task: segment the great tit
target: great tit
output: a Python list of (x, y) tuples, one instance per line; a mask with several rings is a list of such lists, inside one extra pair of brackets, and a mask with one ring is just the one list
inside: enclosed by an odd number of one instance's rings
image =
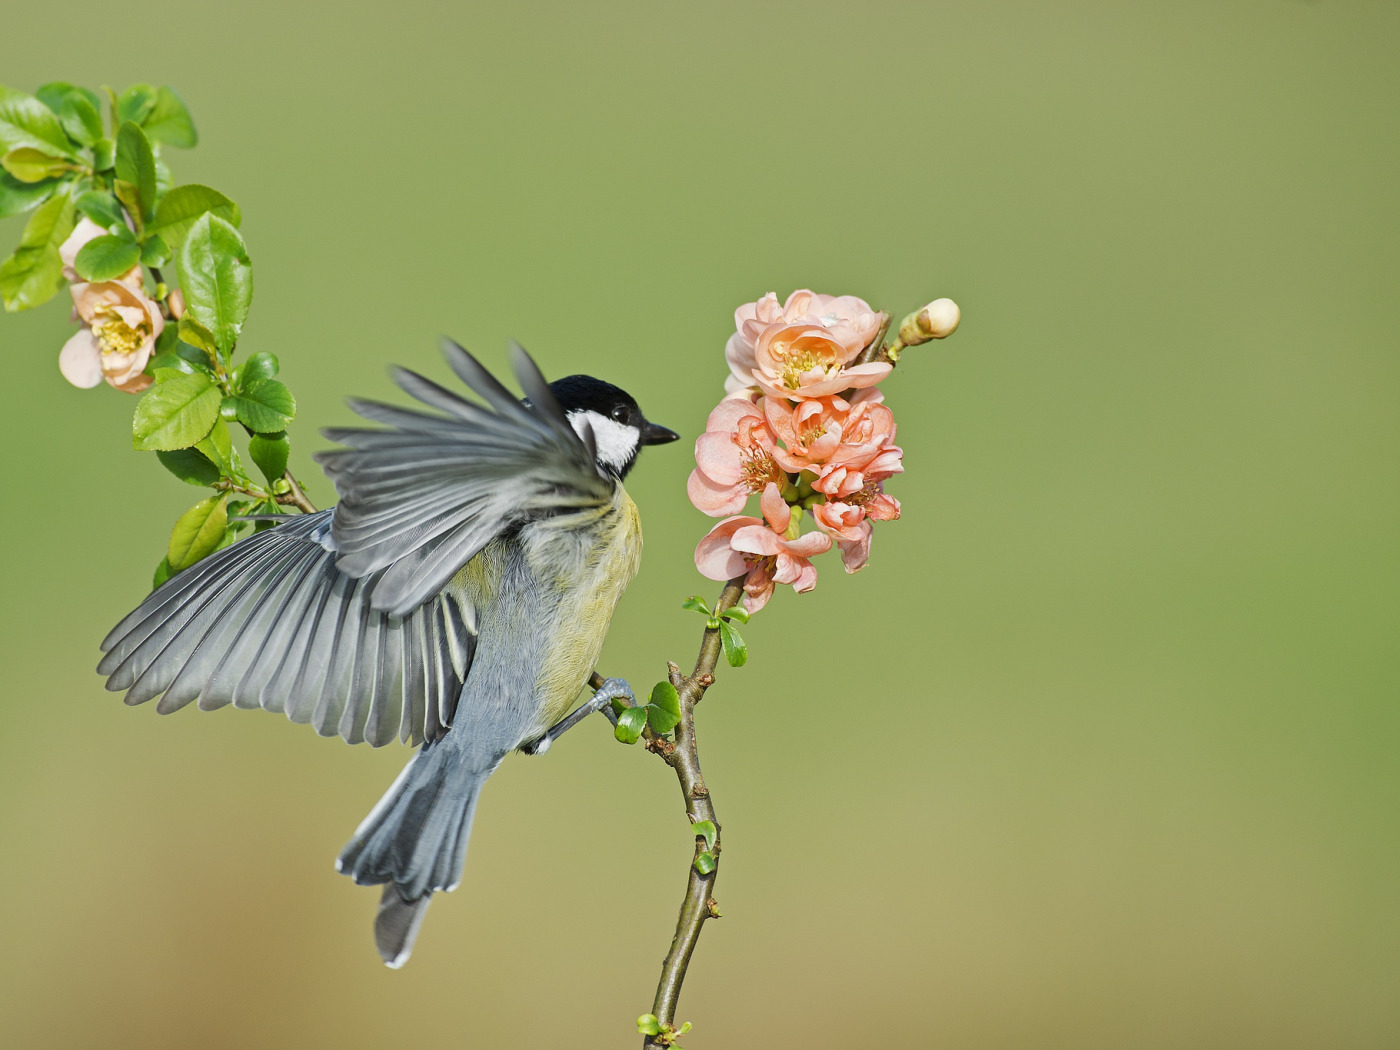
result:
[(458, 884), (480, 788), (512, 750), (540, 751), (581, 716), (629, 693), (624, 681), (610, 678), (588, 703), (563, 719), (594, 669), (615, 605), (638, 568), (641, 540), (638, 511), (622, 485), (642, 446), (675, 441), (677, 433), (646, 420), (633, 397), (606, 382), (579, 374), (548, 384), (523, 349), (512, 347), (512, 367), (527, 397), (519, 401), (465, 350), (446, 340), (443, 349), (452, 370), (485, 404), (466, 399), (413, 372), (395, 368), (396, 383), (433, 413), (352, 398), (355, 413), (387, 429), (331, 429), (324, 434), (343, 447), (316, 455), (340, 496), (336, 507), (288, 519), (220, 550), (165, 582), (108, 634), (98, 672), (134, 706), (160, 696), (158, 711), (168, 714), (196, 700), (205, 711), (228, 705), (279, 711), (321, 733), (380, 746), (397, 737), (422, 746), (341, 852), (336, 868), (359, 883), (384, 885), (374, 933), (381, 958), (393, 968), (406, 962), (432, 894)]

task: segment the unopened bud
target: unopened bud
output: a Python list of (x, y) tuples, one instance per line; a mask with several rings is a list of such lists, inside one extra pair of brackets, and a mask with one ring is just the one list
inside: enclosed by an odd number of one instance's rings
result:
[(181, 292), (178, 288), (169, 293), (167, 303), (173, 318), (179, 320), (185, 314), (185, 303)]
[(948, 298), (940, 298), (905, 318), (901, 324), (898, 335), (901, 342), (907, 346), (920, 344), (930, 340), (945, 338), (956, 330), (960, 322), (960, 309), (954, 301)]

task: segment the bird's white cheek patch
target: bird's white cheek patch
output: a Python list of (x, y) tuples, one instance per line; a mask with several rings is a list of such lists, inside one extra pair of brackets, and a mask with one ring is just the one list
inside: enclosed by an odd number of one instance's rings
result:
[(592, 410), (570, 412), (568, 419), (582, 437), (584, 421), (591, 427), (596, 441), (598, 460), (620, 472), (635, 456), (639, 448), (640, 432), (636, 427), (618, 422)]

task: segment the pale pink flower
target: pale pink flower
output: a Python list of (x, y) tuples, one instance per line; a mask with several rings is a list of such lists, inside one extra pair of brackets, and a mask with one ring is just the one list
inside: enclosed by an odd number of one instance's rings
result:
[[(878, 332), (883, 317), (863, 300), (853, 296), (828, 296), (801, 289), (792, 293), (781, 307), (772, 291), (756, 302), (741, 305), (735, 312), (736, 331), (726, 345), (726, 358), (732, 372), (725, 385), (727, 393), (732, 394), (760, 384), (754, 373), (760, 367), (758, 351), (761, 335), (773, 325), (819, 327), (827, 332), (833, 345), (828, 356), (837, 358), (833, 367), (843, 367), (853, 361)], [(867, 382), (852, 382), (825, 392), (834, 393), (846, 388), (872, 385), (891, 370), (887, 365), (861, 366), (851, 370), (857, 379), (878, 372), (878, 377)], [(793, 396), (791, 389), (777, 392), (782, 396)], [(791, 365), (801, 371), (801, 361), (793, 361)], [(822, 396), (818, 393), (804, 392), (801, 396)]]
[(709, 579), (726, 580), (746, 574), (744, 606), (752, 613), (761, 609), (773, 594), (776, 584), (791, 584), (797, 592), (809, 591), (816, 586), (817, 571), (809, 559), (832, 548), (832, 539), (819, 531), (788, 538), (788, 531), (792, 521), (792, 510), (782, 498), (778, 486), (771, 483), (765, 487), (761, 500), (763, 518), (739, 516), (723, 521), (701, 540), (695, 551), (696, 568)]
[(60, 354), (59, 365), (63, 376), (76, 387), (91, 388), (104, 379), (112, 386), (129, 393), (138, 393), (150, 386), (153, 379), (143, 373), (164, 323), (159, 308), (139, 290), (121, 280), (97, 283), (77, 283), (70, 286), (76, 313), (85, 326), (67, 341)]
[(705, 514), (716, 517), (730, 515), (742, 510), (751, 493), (762, 491), (769, 482), (784, 483), (787, 479), (774, 461), (776, 440), (765, 419), (762, 409), (746, 399), (726, 398), (712, 411), (703, 434), (697, 439), (695, 449), (697, 464), (687, 483), (688, 495), (694, 505)]
[(864, 506), (835, 502), (814, 505), (812, 515), (821, 529), (834, 538), (841, 555), (844, 569), (848, 573), (854, 573), (864, 566), (868, 559), (873, 528), (867, 519)]
[(869, 387), (878, 383), (889, 374), (893, 366), (887, 362), (848, 364), (861, 352), (858, 345), (853, 352), (834, 331), (821, 325), (775, 323), (768, 326), (758, 335), (754, 348), (755, 366), (752, 372), (753, 380), (766, 395), (793, 399), (812, 398), (835, 394), (847, 389)]
[[(107, 235), (109, 231), (85, 217), (78, 222), (73, 231), (60, 247), (59, 252), (63, 265), (63, 276), (70, 282), (78, 282), (83, 280), (73, 267), (79, 251), (89, 242), (98, 237)], [(142, 286), (142, 277), (139, 263), (115, 280), (141, 291)]]
[(851, 418), (843, 431), (841, 443), (820, 468), (812, 487), (834, 500), (846, 500), (854, 494), (903, 470), (902, 449), (893, 444), (896, 434), (892, 412), (882, 404), (872, 404), (856, 418)]

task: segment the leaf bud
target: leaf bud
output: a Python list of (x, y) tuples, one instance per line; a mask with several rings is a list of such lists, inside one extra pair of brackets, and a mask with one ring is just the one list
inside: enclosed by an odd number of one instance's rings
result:
[(960, 322), (960, 309), (954, 301), (948, 298), (940, 298), (930, 303), (918, 311), (907, 316), (901, 324), (898, 334), (900, 342), (907, 346), (917, 345), (933, 339), (946, 338), (956, 330)]

